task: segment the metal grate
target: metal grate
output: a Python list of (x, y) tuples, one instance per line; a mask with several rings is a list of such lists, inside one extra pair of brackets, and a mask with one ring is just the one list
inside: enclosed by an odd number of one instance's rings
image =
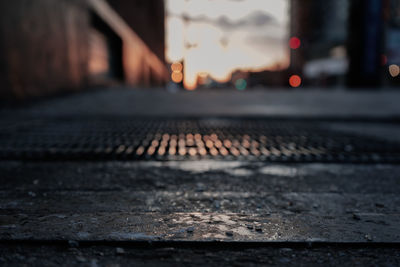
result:
[(396, 143), (392, 143), (376, 139), (340, 133), (325, 129), (321, 123), (313, 121), (286, 121), (259, 119), (96, 119), (92, 120), (74, 119), (53, 119), (51, 120), (35, 120), (18, 123), (0, 125), (0, 159), (51, 160), (184, 160), (211, 159), (240, 160), (252, 160), (278, 162), (314, 162), (367, 163), (373, 162), (388, 163), (400, 163), (400, 146)]

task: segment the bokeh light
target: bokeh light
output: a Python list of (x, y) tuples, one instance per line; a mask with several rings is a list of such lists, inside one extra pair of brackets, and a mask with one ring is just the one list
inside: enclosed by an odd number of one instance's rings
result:
[(385, 66), (387, 64), (388, 60), (387, 61), (387, 56), (383, 54), (382, 56), (381, 54), (381, 62), (382, 66)]
[(182, 64), (179, 62), (173, 62), (175, 63), (171, 64), (171, 70), (174, 72), (181, 72), (183, 68)]
[(183, 67), (182, 63), (178, 62), (173, 62), (170, 67), (172, 71), (171, 78), (173, 82), (178, 83), (182, 82), (184, 77), (183, 76), (183, 72), (182, 74)]
[(293, 49), (298, 49), (300, 47), (301, 43), (300, 39), (297, 37), (292, 37), (291, 39), (290, 37), (289, 44), (290, 48)]
[(393, 64), (391, 65), (390, 65), (388, 69), (389, 69), (389, 72), (392, 77), (397, 77), (400, 73), (400, 67), (398, 65), (394, 64)]
[(235, 86), (237, 90), (245, 90), (247, 86), (247, 84), (246, 80), (245, 80), (241, 78), (237, 80), (236, 79)]
[(183, 74), (180, 72), (174, 72), (171, 74), (171, 78), (173, 82), (178, 83), (182, 82), (183, 78)]
[(289, 79), (289, 82), (290, 86), (295, 88), (300, 86), (302, 81), (300, 76), (296, 75), (292, 75)]

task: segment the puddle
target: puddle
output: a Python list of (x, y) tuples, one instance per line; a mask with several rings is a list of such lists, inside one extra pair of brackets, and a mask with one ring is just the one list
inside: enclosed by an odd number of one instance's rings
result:
[(355, 171), (355, 167), (351, 166), (347, 167), (342, 166), (344, 165), (334, 164), (328, 164), (314, 163), (310, 163), (312, 164), (308, 164), (302, 165), (302, 172), (304, 172), (304, 174), (317, 174), (321, 172), (328, 172), (334, 174), (350, 175), (354, 173)]
[(259, 172), (263, 174), (279, 176), (290, 177), (294, 177), (297, 175), (298, 171), (298, 169), (296, 168), (281, 165), (279, 166), (266, 166), (259, 169)]
[(241, 168), (237, 168), (235, 169), (231, 169), (225, 170), (225, 172), (235, 176), (249, 176), (253, 174), (253, 171), (252, 171), (248, 169)]
[(203, 160), (199, 161), (180, 161), (158, 162), (146, 162), (140, 163), (147, 167), (168, 167), (174, 169), (196, 173), (201, 173), (211, 171), (224, 171), (230, 174), (234, 175), (243, 176), (248, 175), (252, 173), (251, 171), (243, 168), (238, 168), (246, 164), (242, 162), (234, 161), (208, 161)]

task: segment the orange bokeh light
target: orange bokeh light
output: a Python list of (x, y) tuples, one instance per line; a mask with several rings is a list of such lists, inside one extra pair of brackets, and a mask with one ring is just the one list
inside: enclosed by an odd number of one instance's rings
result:
[(183, 68), (182, 64), (180, 62), (176, 62), (172, 64), (171, 65), (171, 70), (174, 72), (181, 72)]
[(388, 69), (389, 69), (389, 72), (392, 77), (396, 77), (400, 75), (400, 67), (398, 65), (394, 64), (393, 64), (391, 65), (390, 65)]
[(171, 74), (171, 78), (173, 82), (178, 83), (182, 82), (183, 78), (183, 74), (180, 72), (174, 72)]
[(289, 83), (291, 87), (298, 87), (300, 86), (302, 81), (300, 76), (296, 75), (292, 75), (289, 79)]
[(291, 39), (290, 37), (289, 44), (290, 48), (293, 49), (298, 49), (300, 47), (301, 43), (300, 39), (297, 37), (292, 37)]

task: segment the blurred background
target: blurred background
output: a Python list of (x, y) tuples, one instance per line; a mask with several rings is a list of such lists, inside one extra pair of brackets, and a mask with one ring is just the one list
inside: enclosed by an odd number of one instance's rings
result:
[(302, 0), (209, 0), (202, 1), (186, 0), (34, 0), (16, 0), (0, 2), (0, 80), (1, 84), (0, 97), (3, 102), (76, 92), (95, 87), (110, 87), (123, 84), (135, 88), (163, 88), (171, 92), (183, 90), (229, 90), (250, 91), (255, 88), (265, 90), (275, 90), (279, 88), (357, 89), (382, 90), (398, 88), (400, 83), (400, 0), (328, 0), (324, 1)]

